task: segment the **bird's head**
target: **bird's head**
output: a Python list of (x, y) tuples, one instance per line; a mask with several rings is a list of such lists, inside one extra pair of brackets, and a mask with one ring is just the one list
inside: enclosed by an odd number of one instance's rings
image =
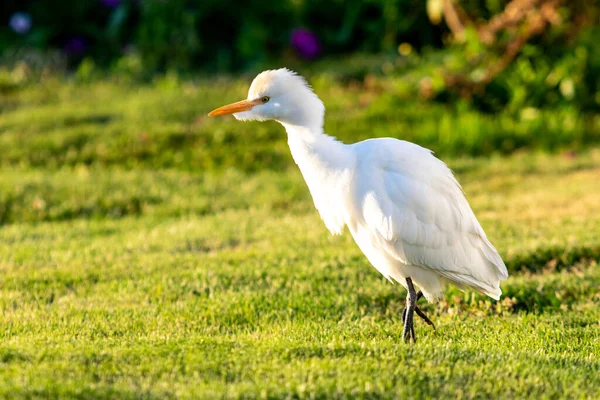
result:
[(268, 70), (261, 73), (253, 80), (249, 90), (247, 99), (218, 108), (208, 113), (210, 117), (231, 114), (238, 120), (256, 120), (260, 121), (273, 120), (286, 124), (301, 126), (311, 128), (322, 128), (324, 113), (324, 107), (322, 102), (312, 90), (304, 78), (285, 68), (275, 70)]

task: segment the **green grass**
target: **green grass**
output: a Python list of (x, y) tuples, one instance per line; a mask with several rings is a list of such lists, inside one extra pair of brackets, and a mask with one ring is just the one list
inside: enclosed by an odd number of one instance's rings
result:
[[(0, 97), (0, 310), (0, 396), (7, 398), (468, 398), (597, 398), (600, 391), (600, 148), (549, 154), (540, 149), (585, 148), (597, 132), (593, 124), (564, 110), (541, 112), (556, 132), (509, 116), (454, 112), (432, 105), (407, 103), (372, 92), (361, 102), (359, 89), (317, 80), (315, 85), (329, 106), (327, 130), (346, 141), (385, 135), (407, 138), (437, 149), (456, 172), (481, 223), (507, 263), (511, 276), (502, 285), (505, 295), (500, 302), (450, 288), (442, 302), (423, 306), (437, 324), (437, 332), (417, 320), (418, 344), (406, 345), (401, 339), (404, 289), (385, 280), (364, 258), (348, 234), (331, 238), (320, 220), (286, 147), (284, 131), (274, 123), (240, 123), (206, 119), (206, 111), (244, 94), (245, 81), (177, 82), (171, 78), (143, 87), (99, 83), (79, 85), (50, 81)], [(521, 151), (506, 156), (487, 147), (519, 137)], [(456, 157), (460, 154), (492, 154), (488, 158)], [(564, 118), (575, 118), (570, 132)]]

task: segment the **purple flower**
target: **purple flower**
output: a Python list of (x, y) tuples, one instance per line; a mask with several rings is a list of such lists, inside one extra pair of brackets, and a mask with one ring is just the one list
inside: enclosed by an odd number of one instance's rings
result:
[(115, 8), (120, 4), (122, 0), (100, 0), (101, 3), (105, 6), (109, 8)]
[(31, 29), (32, 25), (32, 21), (31, 17), (28, 13), (22, 12), (16, 12), (12, 14), (9, 20), (9, 25), (13, 31), (19, 34), (25, 34)]
[(65, 52), (71, 55), (80, 55), (86, 51), (87, 45), (85, 38), (79, 36), (70, 38), (65, 44), (64, 47)]
[(320, 54), (321, 50), (321, 46), (319, 41), (316, 35), (310, 31), (306, 29), (301, 28), (297, 28), (292, 32), (291, 39), (291, 45), (300, 56), (306, 59), (314, 59)]

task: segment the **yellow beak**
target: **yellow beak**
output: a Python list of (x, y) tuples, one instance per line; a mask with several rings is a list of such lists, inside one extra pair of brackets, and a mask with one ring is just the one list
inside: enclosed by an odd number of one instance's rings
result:
[(244, 100), (240, 101), (220, 107), (212, 111), (207, 115), (210, 117), (221, 116), (250, 110), (257, 105), (262, 104), (260, 98), (255, 100)]

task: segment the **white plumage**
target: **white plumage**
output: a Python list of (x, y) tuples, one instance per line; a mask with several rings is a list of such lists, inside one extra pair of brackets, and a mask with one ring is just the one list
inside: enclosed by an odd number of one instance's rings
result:
[(509, 275), (501, 258), (486, 236), (470, 207), (459, 184), (448, 167), (428, 150), (412, 143), (391, 138), (371, 139), (348, 146), (323, 133), (324, 106), (302, 77), (286, 69), (264, 71), (256, 77), (251, 86), (246, 100), (214, 110), (209, 116), (232, 114), (239, 120), (277, 120), (285, 127), (291, 152), (304, 177), (321, 217), (332, 234), (341, 234), (346, 226), (358, 245), (373, 266), (387, 278), (399, 282), (407, 288), (408, 277), (420, 288), (427, 299), (431, 301), (441, 297), (446, 281), (464, 289), (469, 287), (498, 300), (501, 294), (499, 283)]

